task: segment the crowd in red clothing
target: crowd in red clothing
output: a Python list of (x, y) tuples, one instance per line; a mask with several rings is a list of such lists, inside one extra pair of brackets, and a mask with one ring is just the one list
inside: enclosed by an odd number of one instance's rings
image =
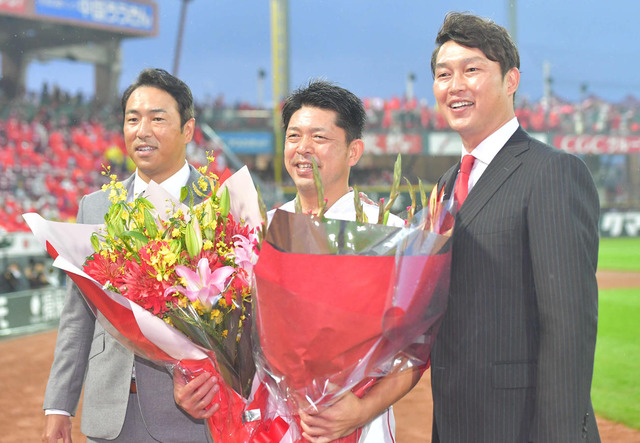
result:
[[(632, 134), (640, 134), (640, 101), (630, 96), (622, 103), (614, 104), (592, 97), (578, 103), (573, 103), (554, 98), (547, 102), (543, 101), (532, 103), (524, 99), (517, 99), (516, 114), (520, 123), (525, 129), (536, 132), (551, 132), (558, 131), (571, 134), (579, 134), (586, 133), (627, 135)], [(448, 125), (437, 109), (429, 106), (425, 100), (419, 101), (414, 98), (410, 100), (394, 97), (388, 100), (373, 98), (364, 99), (368, 117), (368, 130), (388, 130), (396, 127), (405, 131), (448, 130)]]
[[(79, 200), (84, 194), (97, 190), (106, 181), (102, 174), (103, 164), (109, 163), (117, 175), (124, 178), (133, 168), (127, 157), (122, 134), (120, 107), (96, 107), (78, 97), (73, 98), (57, 90), (50, 94), (30, 94), (17, 101), (6, 103), (0, 96), (0, 228), (8, 231), (27, 230), (21, 216), (24, 212), (37, 212), (49, 219), (65, 221), (75, 220)], [(531, 103), (519, 98), (516, 113), (522, 126), (531, 131), (555, 131), (573, 134), (577, 133), (640, 134), (640, 102), (632, 97), (619, 104), (612, 104), (593, 98), (577, 103), (570, 103), (555, 99), (549, 103), (539, 102)], [(367, 125), (369, 131), (383, 131), (397, 128), (407, 132), (447, 130), (446, 123), (437, 110), (416, 99), (407, 100), (395, 97), (387, 100), (376, 98), (364, 98), (368, 119)], [(201, 103), (196, 106), (198, 121), (208, 122), (215, 130), (272, 130), (272, 117), (270, 111), (253, 107), (245, 103), (238, 106), (228, 106), (218, 99), (209, 103)], [(193, 146), (211, 148), (209, 144), (198, 127), (194, 139)]]
[[(640, 134), (640, 100), (630, 96), (622, 102), (615, 104), (593, 97), (577, 102), (571, 102), (554, 97), (550, 99), (533, 102), (521, 97), (516, 97), (516, 113), (522, 126), (529, 131), (538, 132), (549, 132), (558, 131), (570, 134), (614, 134), (621, 135)], [(426, 100), (410, 99), (395, 96), (388, 99), (369, 97), (363, 99), (367, 115), (367, 129), (371, 131), (384, 131), (399, 129), (405, 132), (414, 132), (448, 130), (448, 125), (437, 109), (429, 105)], [(219, 97), (214, 100), (200, 104), (197, 108), (199, 119), (220, 130), (272, 130), (272, 116), (271, 111), (242, 102), (234, 105), (225, 104), (223, 98)]]
[[(119, 108), (97, 107), (60, 93), (37, 98), (32, 94), (18, 101), (5, 104), (0, 96), (0, 185), (0, 228), (10, 232), (27, 230), (21, 214), (28, 212), (36, 212), (51, 220), (66, 221), (75, 221), (80, 197), (99, 188), (107, 181), (102, 174), (104, 164), (110, 164), (111, 172), (125, 178), (134, 168), (127, 155), (122, 132), (121, 112)], [(194, 144), (201, 147), (207, 144), (199, 127), (194, 134)]]
[(47, 217), (58, 220), (73, 220), (77, 212), (79, 199), (82, 195), (97, 188), (102, 181), (101, 172), (107, 153), (115, 160), (125, 158), (124, 144), (120, 131), (107, 129), (103, 123), (96, 118), (73, 123), (64, 117), (54, 120), (37, 116), (30, 121), (22, 119), (19, 112), (11, 112), (7, 119), (0, 119), (0, 225), (9, 231), (24, 230), (21, 214), (28, 212), (37, 212)]

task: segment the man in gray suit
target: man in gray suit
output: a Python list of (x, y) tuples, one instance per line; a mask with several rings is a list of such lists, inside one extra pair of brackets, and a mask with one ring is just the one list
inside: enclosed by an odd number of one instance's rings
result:
[(468, 196), (455, 216), (452, 251), (452, 277), (448, 307), (431, 355), (434, 410), (433, 443), (600, 442), (590, 396), (596, 338), (598, 293), (595, 273), (597, 263), (599, 202), (594, 182), (584, 163), (578, 158), (533, 139), (519, 125), (514, 112), (514, 98), (520, 79), (518, 50), (505, 29), (488, 20), (469, 14), (449, 13), (439, 32), (431, 62), (434, 95), (443, 116), (462, 139), (462, 156), (473, 156), (474, 162), (463, 161), (446, 172), (437, 184), (446, 197), (457, 194), (459, 164), (470, 164)]
[[(42, 442), (57, 442), (60, 438), (66, 443), (71, 442), (71, 415), (75, 414), (84, 383), (84, 392), (81, 429), (90, 442), (172, 442), (199, 443), (207, 440), (204, 421), (193, 419), (174, 403), (174, 382), (165, 368), (135, 356), (107, 332), (97, 321), (75, 285), (70, 284), (60, 321), (54, 359), (45, 395), (44, 406), (46, 413)], [(191, 91), (183, 82), (161, 69), (145, 69), (123, 95), (124, 137), (128, 153), (137, 167), (136, 172), (122, 183), (130, 196), (136, 196), (145, 189), (150, 180), (157, 182), (178, 200), (183, 186), (196, 182), (201, 174), (186, 162), (186, 146), (192, 139), (195, 124)], [(110, 205), (107, 192), (99, 191), (82, 198), (77, 219), (79, 223), (99, 224), (104, 222), (104, 216)], [(198, 380), (210, 388), (216, 381), (205, 374), (206, 381)]]

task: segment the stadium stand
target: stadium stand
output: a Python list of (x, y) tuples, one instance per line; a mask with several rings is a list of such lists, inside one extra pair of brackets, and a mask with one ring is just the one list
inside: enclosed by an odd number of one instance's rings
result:
[[(10, 232), (27, 231), (20, 214), (33, 211), (53, 220), (74, 221), (79, 197), (98, 188), (106, 181), (101, 174), (103, 164), (110, 164), (114, 173), (125, 177), (131, 170), (121, 133), (121, 113), (119, 107), (97, 106), (80, 95), (73, 96), (55, 87), (51, 90), (45, 85), (40, 93), (29, 93), (20, 98), (9, 101), (0, 96), (0, 228)], [(591, 97), (580, 103), (572, 103), (556, 99), (548, 104), (521, 99), (517, 108), (517, 115), (523, 127), (531, 131), (574, 134), (640, 135), (640, 101), (632, 97), (616, 105)], [(367, 130), (377, 132), (400, 131), (405, 134), (447, 130), (446, 124), (438, 112), (424, 101), (409, 100), (393, 97), (389, 99), (364, 98), (368, 119)], [(229, 105), (220, 96), (197, 105), (196, 113), (198, 120), (208, 124), (217, 131), (271, 131), (272, 119), (270, 112), (245, 103)], [(362, 185), (385, 185), (391, 182), (391, 172), (385, 165), (372, 174), (375, 164), (364, 171), (354, 171), (355, 180)], [(204, 151), (216, 148), (198, 129), (189, 152), (191, 160), (200, 165), (205, 161)], [(254, 156), (242, 157), (250, 167), (260, 163)], [(269, 180), (268, 172), (261, 177)]]

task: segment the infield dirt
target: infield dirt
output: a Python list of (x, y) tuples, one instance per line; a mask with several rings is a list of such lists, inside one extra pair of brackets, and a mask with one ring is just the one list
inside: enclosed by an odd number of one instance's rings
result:
[[(53, 357), (56, 335), (56, 330), (33, 335), (0, 341), (0, 354), (2, 358), (0, 366), (0, 442), (5, 443), (27, 443), (40, 441), (40, 437), (43, 420), (42, 404), (48, 375)], [(394, 406), (397, 430), (396, 435), (398, 443), (430, 442), (432, 416), (431, 406), (430, 374), (428, 370), (414, 389)], [(619, 424), (598, 418), (598, 423), (603, 443), (640, 443), (640, 431), (627, 428)], [(640, 287), (640, 273), (598, 272), (598, 279), (600, 288)], [(73, 420), (73, 442), (78, 443), (87, 441), (79, 431), (79, 416)]]

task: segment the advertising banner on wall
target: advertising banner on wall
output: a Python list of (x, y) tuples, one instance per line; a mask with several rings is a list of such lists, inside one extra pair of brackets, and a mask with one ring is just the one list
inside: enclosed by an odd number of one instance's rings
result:
[(0, 12), (7, 12), (19, 14), (25, 12), (26, 8), (27, 0), (0, 0)]
[(0, 294), (0, 338), (25, 334), (55, 328), (58, 324), (65, 298), (65, 289), (61, 287), (50, 287), (40, 289)]
[(422, 135), (418, 134), (405, 134), (399, 133), (395, 134), (391, 132), (389, 133), (364, 133), (363, 138), (365, 149), (365, 154), (379, 155), (388, 154), (418, 154), (422, 153)]
[(559, 135), (554, 138), (554, 146), (565, 151), (577, 154), (631, 154), (640, 152), (640, 136), (620, 136), (598, 135)]
[(35, 0), (35, 15), (40, 16), (54, 18), (64, 21), (73, 21), (90, 26), (98, 26), (113, 30), (120, 30), (148, 34), (154, 32), (156, 23), (156, 4), (137, 0)]
[(600, 232), (602, 237), (636, 237), (640, 236), (640, 211), (618, 211), (611, 210), (602, 213), (600, 219)]
[(273, 153), (273, 134), (269, 132), (217, 132), (217, 134), (231, 151), (236, 154), (266, 154)]

